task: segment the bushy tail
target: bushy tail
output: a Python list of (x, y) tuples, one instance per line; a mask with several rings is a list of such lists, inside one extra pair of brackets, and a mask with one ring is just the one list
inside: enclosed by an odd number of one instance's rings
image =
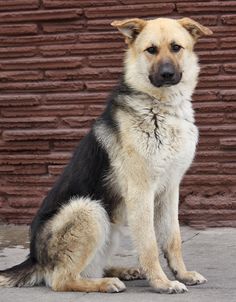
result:
[(40, 283), (41, 280), (40, 275), (37, 271), (37, 265), (29, 258), (20, 264), (5, 270), (0, 271), (0, 287), (22, 287), (27, 286), (29, 287)]

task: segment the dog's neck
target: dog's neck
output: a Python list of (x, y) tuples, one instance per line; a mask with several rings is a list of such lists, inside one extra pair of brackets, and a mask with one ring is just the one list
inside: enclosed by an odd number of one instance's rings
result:
[(166, 87), (157, 91), (159, 92), (154, 95), (151, 95), (141, 91), (132, 88), (125, 83), (122, 84), (126, 86), (125, 90), (129, 92), (124, 94), (121, 98), (119, 103), (125, 102), (132, 111), (140, 115), (144, 115), (148, 112), (152, 112), (156, 114), (164, 112), (169, 115), (175, 116), (181, 119), (184, 119), (194, 124), (194, 112), (192, 108), (191, 99), (191, 92), (183, 87), (181, 87), (181, 83), (177, 85), (170, 87)]

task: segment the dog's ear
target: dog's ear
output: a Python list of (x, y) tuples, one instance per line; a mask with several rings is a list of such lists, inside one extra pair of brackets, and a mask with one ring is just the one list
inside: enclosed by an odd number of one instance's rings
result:
[(112, 22), (111, 25), (117, 28), (125, 37), (126, 44), (134, 41), (137, 36), (142, 30), (146, 24), (147, 22), (147, 21), (137, 18), (133, 18), (135, 19), (130, 19), (115, 21)]
[(208, 28), (195, 21), (191, 19), (186, 17), (186, 18), (179, 19), (178, 21), (191, 35), (196, 42), (198, 39), (199, 38), (206, 35), (210, 35), (214, 33)]

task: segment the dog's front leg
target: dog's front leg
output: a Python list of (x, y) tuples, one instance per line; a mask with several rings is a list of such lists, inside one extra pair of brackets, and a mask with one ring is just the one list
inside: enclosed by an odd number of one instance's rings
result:
[(127, 215), (129, 226), (131, 230), (131, 234), (136, 247), (138, 252), (140, 264), (151, 284), (157, 292), (165, 293), (179, 293), (187, 291), (185, 285), (177, 281), (170, 281), (165, 274), (162, 269), (159, 260), (158, 247), (157, 245), (154, 227), (154, 195), (149, 193), (143, 193), (138, 190), (134, 190), (138, 193), (133, 192), (128, 194), (126, 201), (127, 211)]
[(183, 260), (182, 253), (181, 244), (182, 246), (178, 217), (179, 191), (179, 185), (174, 185), (167, 190), (158, 203), (156, 222), (156, 230), (159, 238), (162, 243), (164, 253), (167, 260), (170, 268), (178, 280), (188, 285), (200, 284), (206, 282), (206, 280), (203, 276), (198, 273), (194, 271), (187, 271), (186, 267)]

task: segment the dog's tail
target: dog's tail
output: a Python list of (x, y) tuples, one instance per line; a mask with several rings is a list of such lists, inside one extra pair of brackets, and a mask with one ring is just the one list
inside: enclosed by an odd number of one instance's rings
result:
[(25, 260), (25, 261), (18, 265), (12, 267), (5, 270), (1, 270), (0, 273), (0, 287), (30, 287), (34, 285), (38, 284), (42, 282), (42, 276), (39, 272), (37, 268), (38, 265), (32, 261), (33, 260), (29, 258)]

